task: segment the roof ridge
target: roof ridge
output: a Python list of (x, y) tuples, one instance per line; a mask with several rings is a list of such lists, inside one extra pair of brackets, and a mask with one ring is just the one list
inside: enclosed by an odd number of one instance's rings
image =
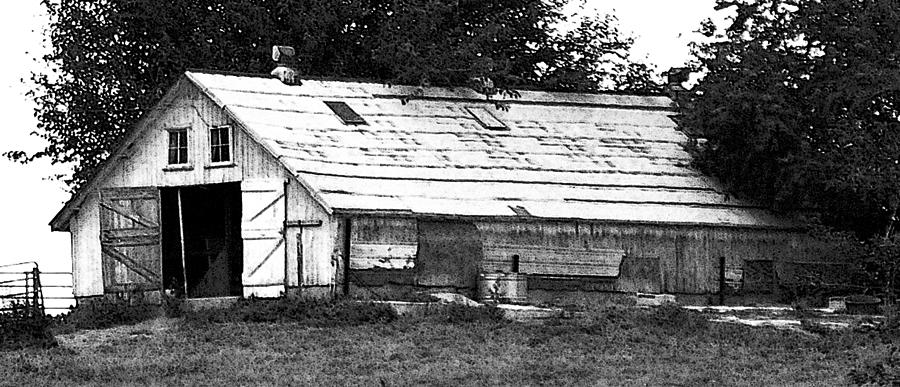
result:
[[(467, 85), (441, 86), (426, 86), (398, 83), (393, 83), (388, 80), (358, 77), (304, 75), (299, 78), (303, 81), (312, 81), (369, 84), (387, 87), (402, 87), (421, 88), (427, 90), (447, 90), (452, 91), (460, 89), (465, 90), (472, 90)], [(534, 86), (520, 86), (512, 89), (517, 91), (543, 93), (562, 95), (607, 96), (621, 96), (659, 98), (671, 99), (669, 95), (659, 92), (641, 92), (614, 90), (590, 91), (563, 91), (542, 89)], [(271, 75), (264, 73), (241, 72), (237, 71), (193, 68), (189, 68), (184, 72), (194, 73), (268, 79), (275, 79)], [(515, 101), (515, 98), (510, 100), (488, 100), (494, 102)]]

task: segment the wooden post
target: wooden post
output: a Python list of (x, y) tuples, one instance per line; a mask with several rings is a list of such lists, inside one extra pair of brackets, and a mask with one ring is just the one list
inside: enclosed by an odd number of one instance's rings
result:
[(178, 219), (179, 223), (179, 230), (181, 257), (183, 276), (183, 286), (185, 298), (188, 298), (188, 289), (186, 267), (186, 254), (185, 249), (184, 226), (183, 216), (182, 195), (181, 189), (177, 188)]
[(45, 314), (42, 290), (42, 286), (40, 280), (40, 271), (36, 263), (32, 272), (34, 293), (33, 296), (33, 303), (34, 311), (40, 313), (39, 315), (43, 316)]
[(285, 180), (283, 183), (284, 209), (282, 228), (282, 234), (284, 249), (284, 261), (283, 263), (284, 269), (283, 277), (284, 291), (285, 296), (289, 294), (289, 247), (289, 240), (287, 223), (289, 219), (289, 180)]
[(352, 222), (350, 218), (346, 218), (344, 221), (343, 250), (343, 285), (343, 295), (349, 295), (350, 289), (349, 277), (350, 271), (351, 236), (351, 232)]
[(725, 256), (719, 258), (719, 305), (724, 305), (725, 287), (726, 289), (725, 276)]
[(296, 236), (297, 267), (298, 281), (298, 294), (302, 294), (303, 290), (303, 258), (302, 235), (304, 229), (300, 228)]

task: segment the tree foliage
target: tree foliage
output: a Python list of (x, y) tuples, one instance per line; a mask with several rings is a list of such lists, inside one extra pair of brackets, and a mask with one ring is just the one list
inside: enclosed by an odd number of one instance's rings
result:
[(565, 17), (559, 12), (565, 0), (65, 0), (42, 0), (53, 22), (45, 32), (52, 51), (41, 59), (53, 72), (33, 74), (38, 132), (50, 145), (34, 155), (19, 151), (6, 152), (7, 157), (24, 162), (45, 157), (56, 163), (73, 163), (76, 169), (69, 183), (77, 188), (106, 156), (121, 134), (155, 103), (188, 67), (267, 74), (274, 65), (268, 61), (271, 45), (293, 45), (298, 51), (300, 73), (309, 76), (334, 76), (372, 79), (390, 83), (443, 86), (464, 85), (472, 78), (490, 78), (500, 92), (523, 88), (580, 91), (607, 89), (657, 90), (649, 67), (628, 61), (631, 40), (619, 33), (613, 17), (586, 19), (573, 32), (561, 33), (555, 28)]
[(688, 131), (707, 140), (696, 147), (700, 167), (720, 177), (735, 193), (761, 201), (777, 209), (813, 209), (819, 221), (833, 227), (854, 232), (860, 237), (885, 236), (892, 234), (900, 198), (900, 0), (718, 0), (717, 7), (736, 10), (733, 22), (723, 33), (707, 22), (701, 29), (713, 42), (694, 46), (699, 68), (707, 73), (692, 93), (684, 95), (681, 122)]

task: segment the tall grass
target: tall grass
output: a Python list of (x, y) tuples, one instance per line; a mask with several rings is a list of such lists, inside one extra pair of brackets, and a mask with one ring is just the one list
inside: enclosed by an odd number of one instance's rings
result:
[(28, 348), (48, 348), (56, 346), (57, 343), (52, 332), (52, 327), (54, 322), (52, 317), (34, 313), (30, 310), (26, 308), (16, 308), (14, 304), (12, 311), (0, 313), (0, 350), (18, 350)]

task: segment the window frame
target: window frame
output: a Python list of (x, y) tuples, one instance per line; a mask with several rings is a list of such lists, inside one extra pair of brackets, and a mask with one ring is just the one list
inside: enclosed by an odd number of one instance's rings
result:
[(339, 120), (345, 125), (355, 126), (362, 125), (368, 125), (368, 122), (363, 117), (344, 101), (329, 100), (327, 101), (322, 101)]
[[(192, 131), (190, 126), (182, 126), (178, 127), (166, 128), (165, 160), (167, 169), (189, 169), (192, 165), (191, 145), (192, 143)], [(184, 146), (185, 150), (185, 158), (184, 162), (178, 163), (172, 163), (169, 154), (172, 149), (172, 134), (176, 132), (184, 132), (185, 136), (184, 138), (185, 142)], [(178, 147), (175, 149), (179, 149), (182, 147)]]
[[(232, 125), (226, 125), (211, 126), (207, 131), (208, 137), (208, 144), (209, 146), (207, 154), (208, 167), (213, 167), (230, 166), (234, 165), (234, 129)], [(220, 130), (221, 129), (227, 130), (227, 142), (228, 160), (214, 161), (213, 158), (213, 134), (215, 130)], [(222, 147), (221, 144), (216, 146)]]

